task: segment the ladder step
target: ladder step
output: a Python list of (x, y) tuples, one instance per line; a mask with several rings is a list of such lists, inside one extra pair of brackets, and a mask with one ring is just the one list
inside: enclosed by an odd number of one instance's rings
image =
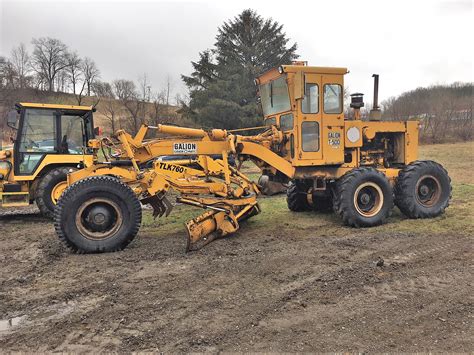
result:
[(27, 206), (31, 203), (29, 203), (30, 198), (28, 192), (0, 192), (1, 201), (2, 207), (16, 207)]

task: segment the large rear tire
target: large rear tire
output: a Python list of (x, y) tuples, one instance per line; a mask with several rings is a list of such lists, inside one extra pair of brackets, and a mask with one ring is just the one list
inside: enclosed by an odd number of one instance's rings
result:
[(95, 176), (78, 181), (69, 187), (62, 195), (55, 209), (54, 223), (57, 235), (73, 252), (82, 253), (97, 253), (118, 251), (124, 249), (135, 237), (141, 224), (142, 212), (140, 203), (131, 188), (114, 177), (106, 176)]
[(59, 167), (51, 170), (42, 177), (41, 177), (35, 192), (35, 201), (42, 215), (49, 218), (53, 218), (55, 206), (61, 194), (67, 186), (67, 176), (71, 171), (78, 170), (72, 167)]
[(357, 168), (347, 173), (337, 181), (334, 197), (334, 209), (336, 213), (340, 215), (345, 224), (354, 227), (370, 227), (383, 224), (389, 215), (393, 205), (393, 195), (392, 188), (388, 180), (382, 172), (372, 168)]
[(395, 188), (395, 203), (404, 215), (410, 218), (431, 218), (441, 215), (449, 205), (452, 190), (450, 177), (445, 169), (439, 164), (433, 161), (416, 161), (411, 163), (400, 171)]

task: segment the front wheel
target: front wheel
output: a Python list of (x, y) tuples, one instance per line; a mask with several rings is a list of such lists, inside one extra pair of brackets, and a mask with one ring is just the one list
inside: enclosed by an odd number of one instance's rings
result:
[(287, 190), (287, 205), (289, 209), (294, 212), (311, 211), (311, 206), (307, 198), (307, 191), (304, 185), (295, 181), (291, 181), (289, 186)]
[(438, 216), (448, 207), (452, 190), (451, 181), (446, 170), (439, 164), (433, 161), (414, 161), (400, 171), (395, 188), (395, 203), (402, 213), (411, 218), (430, 218)]
[(372, 168), (357, 168), (347, 173), (337, 181), (335, 190), (333, 203), (335, 212), (340, 215), (345, 224), (355, 227), (371, 227), (384, 223), (390, 212), (393, 206), (393, 195), (392, 188), (388, 180), (382, 172)]
[(72, 251), (80, 253), (91, 253), (112, 252), (124, 249), (135, 237), (141, 224), (142, 212), (140, 203), (131, 188), (114, 177), (106, 176), (95, 176), (78, 181), (69, 187), (63, 194), (59, 200), (55, 210), (54, 222), (57, 235)]

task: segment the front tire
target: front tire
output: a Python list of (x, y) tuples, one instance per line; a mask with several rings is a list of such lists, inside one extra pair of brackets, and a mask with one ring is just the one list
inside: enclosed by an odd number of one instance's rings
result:
[(59, 167), (51, 170), (40, 179), (35, 194), (35, 201), (42, 215), (52, 219), (54, 216), (54, 212), (55, 206), (61, 194), (67, 186), (67, 176), (71, 171), (78, 170), (71, 167)]
[(410, 218), (431, 218), (441, 215), (449, 205), (452, 190), (450, 177), (445, 169), (439, 164), (433, 161), (416, 161), (411, 163), (400, 171), (395, 188), (395, 203), (404, 215)]
[(354, 227), (371, 227), (383, 224), (388, 217), (393, 205), (393, 195), (392, 188), (388, 180), (382, 172), (372, 168), (357, 168), (347, 173), (337, 181), (333, 204), (335, 212), (340, 215), (345, 224)]
[(54, 223), (57, 235), (73, 252), (82, 253), (97, 253), (118, 251), (124, 249), (135, 237), (138, 232), (141, 223), (142, 213), (140, 202), (130, 187), (114, 177), (106, 176), (96, 176), (83, 179), (70, 186), (62, 195), (55, 209)]
[(294, 212), (310, 211), (312, 209), (310, 204), (307, 198), (307, 192), (305, 189), (304, 184), (300, 184), (294, 181), (291, 181), (287, 190), (287, 205), (290, 210)]

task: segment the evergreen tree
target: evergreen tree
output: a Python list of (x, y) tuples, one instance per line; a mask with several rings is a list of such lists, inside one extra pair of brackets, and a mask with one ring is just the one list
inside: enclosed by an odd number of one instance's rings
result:
[(261, 119), (257, 112), (256, 93), (254, 82), (256, 76), (273, 67), (289, 63), (298, 57), (295, 53), (297, 47), (296, 43), (287, 48), (288, 39), (283, 31), (283, 26), (271, 19), (264, 19), (252, 10), (245, 10), (233, 19), (226, 22), (219, 28), (216, 38), (215, 48), (199, 53), (199, 60), (191, 63), (194, 70), (190, 76), (181, 76), (190, 91), (190, 105), (184, 108), (184, 112), (202, 126), (231, 129), (243, 127), (248, 127), (261, 124)]

